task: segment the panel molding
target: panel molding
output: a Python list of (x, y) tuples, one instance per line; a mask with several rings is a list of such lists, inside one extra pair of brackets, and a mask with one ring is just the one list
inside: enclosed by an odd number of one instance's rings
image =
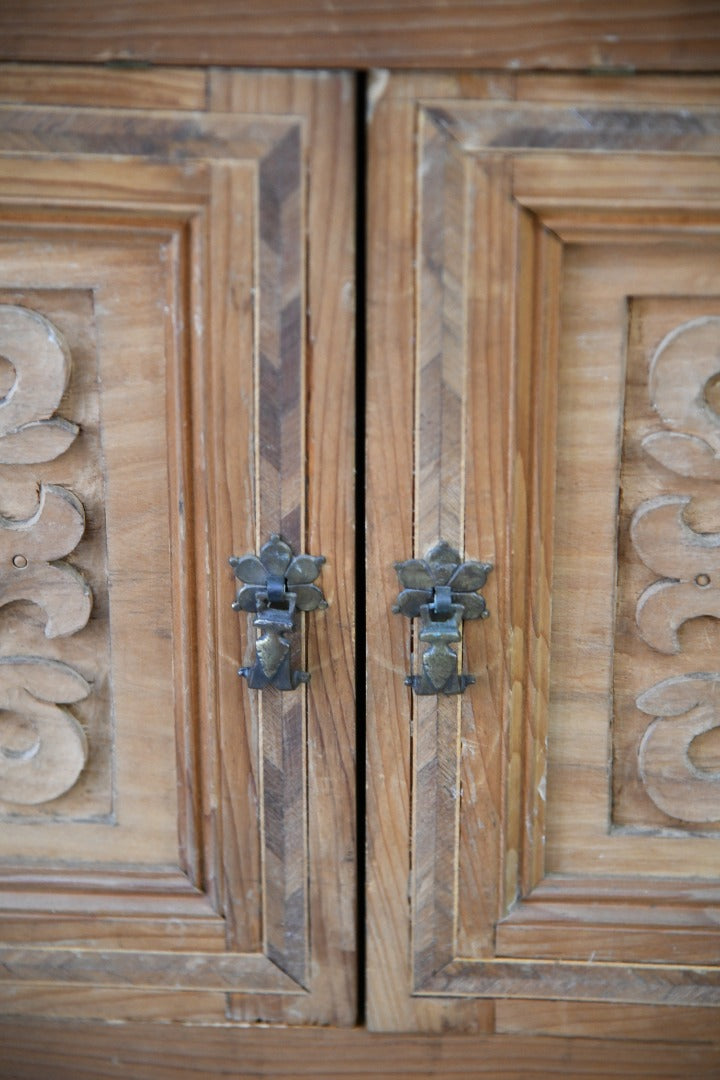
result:
[[(592, 960), (587, 969), (606, 960), (605, 983), (587, 992), (598, 1000), (652, 1001), (677, 1000), (686, 992), (688, 1002), (716, 1005), (720, 991), (720, 971), (701, 963), (715, 948), (717, 911), (720, 904), (720, 881), (669, 882), (657, 877), (635, 879), (625, 872), (606, 891), (595, 875), (547, 875), (544, 865), (545, 831), (534, 834), (528, 828), (523, 840), (526, 875), (518, 900), (509, 895), (509, 908), (497, 925), (497, 954), (533, 962), (536, 957)], [(618, 228), (618, 202), (622, 221), (622, 202), (616, 187), (610, 204), (603, 210), (594, 206), (591, 235), (583, 226), (584, 203), (574, 202), (572, 194), (561, 198), (554, 194), (550, 220), (555, 215), (563, 220), (562, 243), (617, 243), (621, 234)], [(683, 192), (674, 192), (661, 208), (657, 199), (645, 218), (633, 208), (630, 242), (652, 243), (658, 228), (663, 239), (680, 242), (695, 235), (696, 223), (679, 223), (674, 216), (678, 203), (682, 204)], [(532, 720), (524, 740), (529, 759), (539, 750), (540, 773), (525, 788), (524, 821), (531, 821), (547, 813), (542, 736), (544, 725), (538, 722), (538, 698), (528, 711)], [(532, 996), (563, 996), (562, 975), (540, 968), (537, 973), (550, 989), (538, 987)], [(527, 533), (544, 547), (552, 533), (552, 500), (546, 500), (546, 518)], [(552, 223), (543, 219), (547, 203), (539, 191), (522, 198), (523, 209), (536, 214), (542, 228)], [(549, 439), (531, 467), (554, 470), (554, 439)], [(536, 413), (553, 412), (553, 379), (547, 380), (544, 394), (535, 399)], [(626, 982), (624, 974), (646, 955), (652, 975), (646, 982), (644, 970), (632, 990), (634, 975)], [(622, 159), (605, 163), (605, 176), (594, 181), (597, 187), (623, 173)], [(533, 622), (532, 631), (541, 641), (550, 639), (550, 605), (545, 606), (547, 622)], [(568, 997), (583, 996), (590, 985), (583, 973), (578, 985)], [(471, 963), (462, 973), (469, 986), (476, 971), (479, 984), (484, 979)], [(590, 161), (575, 160), (575, 174), (581, 179)], [(543, 650), (547, 686), (550, 652)], [(509, 997), (517, 985), (510, 968)], [(674, 985), (680, 971), (686, 991)], [(554, 354), (543, 351), (538, 354), (549, 359)], [(708, 207), (711, 219), (718, 207)], [(619, 962), (623, 970), (612, 969)]]

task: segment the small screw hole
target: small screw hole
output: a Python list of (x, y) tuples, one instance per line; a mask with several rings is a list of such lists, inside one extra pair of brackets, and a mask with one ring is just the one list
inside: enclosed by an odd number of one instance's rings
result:
[(705, 573), (699, 573), (695, 578), (695, 584), (701, 587), (706, 587), (710, 585), (711, 581), (710, 576)]
[(17, 568), (23, 568), (27, 567), (28, 563), (28, 559), (24, 555), (20, 554), (15, 554), (12, 559), (12, 564)]

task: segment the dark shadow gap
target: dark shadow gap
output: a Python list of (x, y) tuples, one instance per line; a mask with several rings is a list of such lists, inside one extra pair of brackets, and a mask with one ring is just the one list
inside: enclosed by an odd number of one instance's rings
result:
[(367, 152), (365, 110), (367, 86), (367, 73), (359, 72), (356, 77), (356, 233), (355, 238), (356, 304), (355, 325), (356, 339), (356, 411), (355, 485), (356, 625), (356, 770), (357, 870), (357, 962), (358, 1024), (364, 1025), (366, 1018), (366, 904), (365, 899), (366, 877), (365, 868), (366, 848), (366, 748), (365, 699), (366, 670), (365, 639), (366, 624), (365, 587), (365, 452), (366, 366), (366, 188)]

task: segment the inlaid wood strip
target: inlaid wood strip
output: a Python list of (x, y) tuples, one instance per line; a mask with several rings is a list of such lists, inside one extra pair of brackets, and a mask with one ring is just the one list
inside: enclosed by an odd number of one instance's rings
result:
[[(239, 117), (228, 114), (161, 110), (101, 109), (87, 107), (70, 110), (51, 106), (23, 106), (7, 104), (2, 108), (4, 149), (12, 152), (92, 155), (111, 154), (126, 157), (168, 156), (173, 161), (200, 161), (204, 159), (228, 159), (262, 161), (266, 158), (271, 188), (273, 170), (286, 164), (282, 156), (288, 149), (282, 138), (287, 135), (292, 143), (298, 120), (287, 116)], [(118, 135), (118, 125), (123, 126), (122, 139)], [(270, 199), (277, 203), (277, 193)]]
[[(497, 539), (490, 519), (471, 531), (479, 548), (470, 552), (465, 542), (466, 456), (473, 453), (472, 489), (490, 509), (492, 500), (475, 457), (487, 457), (486, 428), (468, 430), (467, 405), (471, 384), (473, 404), (480, 405), (477, 389), (490, 379), (494, 359), (492, 321), (495, 313), (487, 302), (490, 279), (480, 270), (494, 228), (503, 229), (503, 205), (488, 203), (484, 177), (449, 135), (433, 109), (419, 111), (421, 130), (427, 133), (423, 145), (419, 202), (422, 274), (418, 287), (418, 373), (417, 380), (418, 534), (430, 536), (434, 524), (467, 555), (494, 555)], [(461, 699), (415, 699), (417, 768), (414, 796), (414, 867), (417, 901), (413, 926), (416, 985), (455, 954), (459, 932), (466, 941), (468, 931), (487, 948), (495, 910), (495, 883), (481, 868), (497, 858), (495, 826), (499, 815), (499, 795), (495, 786), (499, 727), (484, 673), (481, 647), (474, 652), (473, 675), (478, 667), (482, 691), (468, 693)], [(473, 827), (479, 816), (462, 817), (464, 799), (488, 806), (478, 834)], [(469, 379), (470, 318), (475, 345), (473, 381)], [(487, 228), (482, 246), (476, 243), (475, 213)], [(417, 555), (428, 545), (426, 541), (415, 545)], [(470, 277), (470, 266), (479, 271), (477, 281)]]
[(665, 152), (714, 155), (720, 128), (720, 116), (715, 108), (696, 108), (691, 111), (680, 107), (639, 104), (631, 108), (584, 100), (579, 101), (573, 106), (528, 102), (484, 102), (480, 110), (474, 102), (453, 102), (451, 108), (428, 101), (426, 105), (446, 131), (456, 138), (466, 153), (490, 152), (503, 150), (531, 155), (536, 152), (576, 152), (601, 150), (608, 156), (615, 153), (651, 153), (661, 146)]
[[(442, 539), (463, 553), (466, 398), (466, 325), (468, 184), (466, 164), (454, 141), (421, 110), (419, 114), (417, 304), (415, 471), (415, 557), (421, 558), (429, 548)], [(460, 702), (459, 697), (414, 697), (413, 788), (413, 930), (414, 978), (418, 986), (454, 955), (460, 790), (459, 766)]]
[[(297, 554), (304, 549), (305, 531), (304, 279), (303, 220), (304, 200), (302, 128), (296, 122), (258, 162), (258, 185), (256, 329), (256, 538), (258, 549), (274, 533), (279, 533)], [(259, 703), (262, 781), (264, 935), (268, 956), (301, 984), (305, 981), (308, 955), (306, 766), (307, 696), (305, 686), (289, 694), (270, 689), (262, 692)], [(294, 635), (292, 664), (302, 666), (301, 634)]]
[(445, 993), (461, 997), (465, 995), (495, 997), (567, 998), (578, 1001), (622, 1001), (632, 1003), (720, 1006), (720, 972), (715, 966), (697, 967), (654, 964), (608, 964), (597, 962), (579, 964), (562, 961), (529, 961), (524, 958), (517, 961), (509, 960), (473, 961), (458, 959), (434, 976), (423, 989), (422, 993), (432, 994)]
[(298, 994), (297, 983), (264, 955), (256, 954), (108, 949), (24, 948), (0, 946), (0, 983), (16, 980), (46, 983), (105, 986), (119, 984), (127, 986), (181, 989), (240, 990), (251, 993)]

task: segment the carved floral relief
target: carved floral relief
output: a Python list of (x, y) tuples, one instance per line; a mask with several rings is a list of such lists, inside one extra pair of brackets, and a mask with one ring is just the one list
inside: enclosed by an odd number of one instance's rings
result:
[[(693, 664), (714, 656), (710, 641), (698, 626), (689, 637), (682, 629), (700, 618), (720, 619), (720, 533), (697, 525), (697, 520), (717, 520), (720, 473), (720, 417), (711, 404), (712, 385), (720, 376), (720, 317), (705, 315), (681, 322), (666, 333), (647, 360), (645, 392), (657, 421), (639, 438), (638, 473), (650, 467), (644, 486), (651, 496), (628, 508), (630, 545), (634, 556), (648, 574), (649, 582), (637, 595), (634, 610), (635, 632), (650, 654), (635, 650), (635, 663), (647, 656), (646, 673), (658, 672), (657, 654), (666, 657), (660, 668), (667, 676), (647, 686), (635, 698), (636, 709), (650, 719), (637, 746), (636, 771), (646, 795), (671, 824), (702, 826), (720, 822), (720, 772), (712, 755), (699, 762), (696, 751), (701, 739), (720, 729), (720, 671), (693, 670)], [(632, 460), (632, 420), (626, 408), (625, 456)], [(616, 783), (616, 797), (624, 794)]]
[[(92, 689), (84, 677), (67, 663), (41, 655), (4, 655), (0, 657), (0, 800), (11, 804), (38, 805), (57, 798), (74, 787), (88, 758), (88, 740), (82, 725), (65, 706), (86, 698)], [(21, 600), (38, 606), (45, 614), (45, 638), (69, 637), (86, 627), (92, 608), (92, 592), (82, 573), (64, 559), (77, 547), (85, 531), (85, 510), (78, 496), (66, 487), (40, 480), (35, 513), (24, 519), (0, 516), (0, 608)], [(46, 463), (64, 454), (81, 432), (78, 425), (56, 414), (71, 375), (71, 353), (60, 330), (41, 313), (15, 304), (0, 304), (0, 353), (12, 369), (13, 381), (0, 402), (0, 463), (17, 466)]]

